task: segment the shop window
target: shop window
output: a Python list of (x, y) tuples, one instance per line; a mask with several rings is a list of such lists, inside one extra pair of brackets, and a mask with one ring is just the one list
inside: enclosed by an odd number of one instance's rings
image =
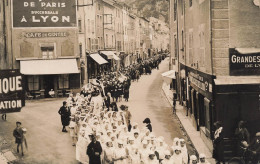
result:
[(189, 0), (189, 7), (192, 7), (193, 3), (193, 0)]
[(80, 88), (80, 74), (70, 74), (69, 77), (69, 85), (70, 89), (76, 89)]
[(189, 45), (188, 43), (188, 49), (189, 59), (188, 57), (189, 61), (189, 64), (191, 64), (191, 66), (195, 66), (193, 62), (193, 32), (191, 29), (188, 36)]
[(55, 54), (55, 48), (54, 43), (49, 43), (51, 44), (41, 44), (41, 54), (43, 59), (50, 59), (54, 58)]
[(177, 37), (178, 36), (174, 35), (174, 49), (175, 59), (177, 59), (178, 50)]
[(79, 32), (82, 32), (82, 22), (79, 18), (78, 23), (78, 28)]
[(28, 76), (27, 81), (28, 79), (28, 87), (29, 91), (32, 91), (39, 90), (39, 76), (35, 76), (37, 75), (33, 76)]
[(176, 21), (177, 17), (177, 0), (174, 0), (174, 21)]
[(79, 45), (79, 49), (80, 59), (82, 56), (82, 43), (80, 43)]
[(67, 74), (63, 74), (65, 75), (59, 75), (59, 89), (68, 89), (69, 87), (69, 75)]

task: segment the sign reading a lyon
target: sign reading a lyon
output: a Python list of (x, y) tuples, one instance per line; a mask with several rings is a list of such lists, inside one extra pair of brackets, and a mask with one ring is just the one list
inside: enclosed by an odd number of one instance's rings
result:
[(76, 4), (75, 0), (13, 0), (13, 27), (15, 28), (32, 27), (75, 27), (77, 26), (76, 17)]
[(0, 70), (0, 113), (4, 113), (19, 112), (24, 105), (25, 107), (25, 99), (24, 84), (23, 75), (18, 71), (20, 70)]

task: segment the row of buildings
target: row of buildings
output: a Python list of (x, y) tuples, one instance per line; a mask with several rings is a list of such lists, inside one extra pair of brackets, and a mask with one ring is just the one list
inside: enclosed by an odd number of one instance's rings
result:
[(260, 20), (260, 5), (259, 1), (251, 0), (170, 0), (170, 50), (171, 54), (170, 61), (170, 69), (176, 70), (177, 78), (177, 83), (176, 88), (180, 102), (184, 105), (188, 117), (192, 122), (195, 128), (200, 131), (201, 137), (212, 152), (212, 141), (214, 138), (214, 122), (219, 121), (223, 123), (225, 142), (225, 157), (228, 158), (234, 156), (233, 145), (235, 128), (237, 127), (240, 120), (246, 121), (246, 126), (253, 138), (256, 132), (260, 132), (260, 75), (259, 66), (260, 60)]
[(120, 66), (127, 66), (138, 61), (136, 59), (145, 59), (150, 57), (159, 51), (168, 49), (169, 39), (169, 29), (164, 22), (154, 18), (144, 18), (140, 12), (124, 3), (116, 0), (81, 0), (69, 1), (47, 0), (35, 1), (37, 0), (6, 0), (0, 2), (0, 70), (11, 69), (19, 69), (21, 73), (25, 75), (25, 87), (28, 94), (46, 96), (51, 89), (55, 90), (56, 96), (61, 95), (70, 90), (79, 88), (93, 78), (106, 71), (111, 71), (118, 70)]

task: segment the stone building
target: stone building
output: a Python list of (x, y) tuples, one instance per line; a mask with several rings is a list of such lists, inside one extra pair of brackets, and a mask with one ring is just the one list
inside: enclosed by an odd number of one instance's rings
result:
[[(178, 65), (178, 93), (180, 102), (186, 107), (187, 114), (196, 129), (201, 132), (201, 137), (212, 151), (212, 142), (214, 131), (213, 122), (222, 120), (226, 144), (233, 139), (235, 129), (240, 120), (246, 121), (249, 132), (252, 136), (260, 130), (256, 123), (260, 121), (259, 102), (259, 95), (260, 91), (259, 86), (260, 82), (258, 65), (260, 61), (260, 52), (259, 35), (260, 31), (259, 20), (259, 1), (249, 0), (250, 1), (238, 0), (170, 0), (171, 42), (171, 65)], [(227, 151), (231, 147), (225, 147), (225, 154), (227, 158), (233, 155), (234, 151)]]

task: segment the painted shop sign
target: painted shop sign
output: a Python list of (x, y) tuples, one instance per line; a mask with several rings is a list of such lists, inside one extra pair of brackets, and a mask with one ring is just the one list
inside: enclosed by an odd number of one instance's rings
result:
[(24, 82), (24, 78), (22, 74), (21, 74), (19, 70), (0, 70), (0, 113), (4, 113), (19, 112), (24, 105), (25, 107), (25, 101)]
[(230, 48), (229, 51), (230, 73), (230, 75), (236, 76), (247, 75), (260, 75), (260, 53), (245, 54), (241, 54), (236, 50), (234, 48)]
[(207, 97), (210, 98), (212, 97), (212, 76), (210, 75), (204, 74), (206, 73), (201, 73), (200, 71), (194, 70), (190, 68), (188, 70), (188, 75), (190, 83), (190, 85), (196, 89), (201, 91), (202, 94)]
[(64, 32), (27, 32), (29, 33), (24, 33), (23, 36), (27, 38), (40, 38), (55, 37), (67, 37), (68, 35), (68, 33)]
[(12, 6), (13, 8), (13, 26), (14, 28), (29, 27), (75, 27), (77, 26), (76, 17), (76, 4), (75, 0), (13, 0)]

